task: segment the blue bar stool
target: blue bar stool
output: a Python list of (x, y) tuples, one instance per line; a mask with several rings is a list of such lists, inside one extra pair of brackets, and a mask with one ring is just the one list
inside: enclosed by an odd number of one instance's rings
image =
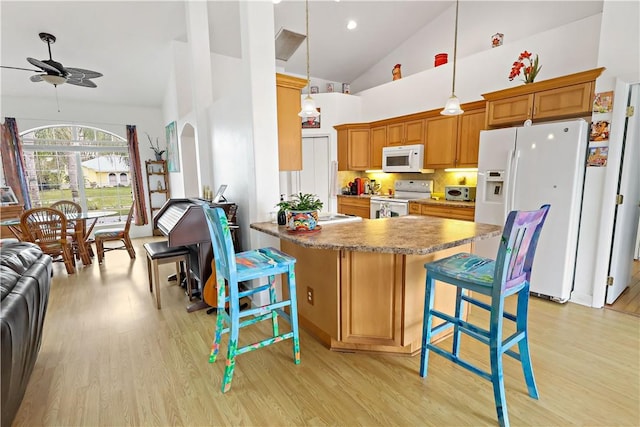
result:
[[(296, 259), (272, 247), (242, 252), (235, 254), (229, 225), (224, 210), (220, 208), (212, 208), (205, 205), (203, 207), (209, 228), (214, 252), (217, 296), (215, 335), (210, 355), (210, 363), (215, 362), (219, 350), (221, 334), (230, 333), (227, 354), (227, 361), (221, 389), (223, 393), (230, 389), (237, 356), (244, 353), (262, 348), (287, 339), (293, 339), (293, 357), (295, 365), (300, 363), (299, 337), (297, 313), (296, 288), (294, 267)], [(266, 320), (272, 320), (272, 336), (258, 342), (239, 347), (239, 329)], [(239, 299), (269, 290), (269, 303), (262, 306), (240, 311)], [(276, 274), (286, 274), (288, 279), (288, 299), (277, 300), (275, 285), (275, 278)], [(238, 283), (267, 277), (268, 282), (247, 290), (240, 291)], [(284, 333), (279, 332), (278, 318), (282, 317), (291, 325), (291, 331)], [(226, 294), (225, 281), (228, 283), (229, 295)], [(284, 307), (289, 307), (289, 315), (284, 311)], [(228, 303), (229, 313), (224, 309)]]
[[(427, 271), (420, 372), (421, 377), (427, 376), (428, 360), (430, 350), (492, 382), (498, 421), (501, 426), (509, 426), (504, 386), (502, 357), (504, 353), (521, 362), (530, 398), (538, 399), (538, 393), (532, 368), (528, 343), (527, 320), (531, 271), (538, 239), (549, 210), (549, 205), (545, 205), (536, 211), (512, 211), (506, 220), (496, 260), (492, 260), (467, 253), (461, 253), (424, 265)], [(489, 345), (491, 372), (486, 372), (460, 357), (461, 332)], [(454, 317), (433, 309), (436, 280), (456, 286), (457, 293)], [(464, 301), (490, 312), (489, 330), (462, 320)], [(431, 336), (450, 327), (454, 329), (452, 350), (448, 351), (431, 344)], [(517, 307), (515, 315), (504, 311), (505, 298), (517, 294)], [(515, 322), (516, 332), (503, 340), (503, 319)], [(469, 291), (490, 297), (490, 304), (473, 298)], [(433, 316), (445, 322), (432, 328)], [(518, 343), (518, 354), (510, 349)]]

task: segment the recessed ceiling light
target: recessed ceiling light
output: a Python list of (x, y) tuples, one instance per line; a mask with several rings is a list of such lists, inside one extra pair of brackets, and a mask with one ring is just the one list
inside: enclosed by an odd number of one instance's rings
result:
[(347, 28), (350, 30), (354, 30), (357, 26), (357, 22), (354, 20), (349, 20), (347, 24)]
[(273, 4), (278, 4), (283, 0), (272, 0), (273, 2)]

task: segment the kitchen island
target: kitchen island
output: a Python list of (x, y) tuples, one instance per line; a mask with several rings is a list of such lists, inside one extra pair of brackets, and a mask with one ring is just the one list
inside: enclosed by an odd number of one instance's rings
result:
[[(470, 251), (473, 242), (500, 235), (502, 227), (484, 224), (425, 216), (408, 216), (325, 225), (319, 232), (304, 233), (289, 232), (285, 227), (267, 222), (251, 224), (251, 228), (280, 238), (282, 250), (296, 258), (296, 279), (300, 325), (333, 350), (382, 352), (412, 355), (420, 351), (426, 273), (423, 264), (462, 251)], [(442, 311), (452, 314), (455, 297), (455, 287), (438, 284), (435, 306)]]

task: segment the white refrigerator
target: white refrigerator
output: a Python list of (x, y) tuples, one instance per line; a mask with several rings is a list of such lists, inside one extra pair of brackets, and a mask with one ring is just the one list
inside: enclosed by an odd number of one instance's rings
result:
[[(513, 210), (534, 210), (545, 204), (550, 204), (550, 209), (538, 243), (532, 271), (530, 290), (532, 294), (549, 298), (558, 302), (566, 302), (570, 297), (573, 286), (582, 202), (586, 155), (588, 143), (588, 123), (581, 119), (569, 121), (485, 131), (480, 134), (475, 222), (504, 225), (508, 213)], [(489, 240), (477, 242), (475, 252), (481, 256), (496, 258), (499, 238)]]

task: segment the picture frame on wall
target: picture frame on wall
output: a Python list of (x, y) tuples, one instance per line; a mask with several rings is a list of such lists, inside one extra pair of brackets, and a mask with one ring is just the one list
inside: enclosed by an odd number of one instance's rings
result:
[(175, 121), (168, 124), (165, 128), (166, 132), (167, 148), (167, 166), (168, 172), (179, 172), (180, 170), (179, 150), (176, 123)]
[[(302, 129), (319, 128), (321, 127), (321, 123), (320, 120), (321, 116), (316, 117), (318, 118), (313, 118), (305, 119), (307, 118), (302, 118)], [(320, 107), (317, 107), (317, 110), (320, 114)]]
[(594, 95), (594, 99), (592, 112), (597, 113), (608, 113), (612, 111), (613, 103), (614, 91), (609, 91), (607, 92), (599, 92)]
[(0, 186), (0, 205), (5, 206), (18, 204), (19, 202), (11, 187), (7, 186)]

